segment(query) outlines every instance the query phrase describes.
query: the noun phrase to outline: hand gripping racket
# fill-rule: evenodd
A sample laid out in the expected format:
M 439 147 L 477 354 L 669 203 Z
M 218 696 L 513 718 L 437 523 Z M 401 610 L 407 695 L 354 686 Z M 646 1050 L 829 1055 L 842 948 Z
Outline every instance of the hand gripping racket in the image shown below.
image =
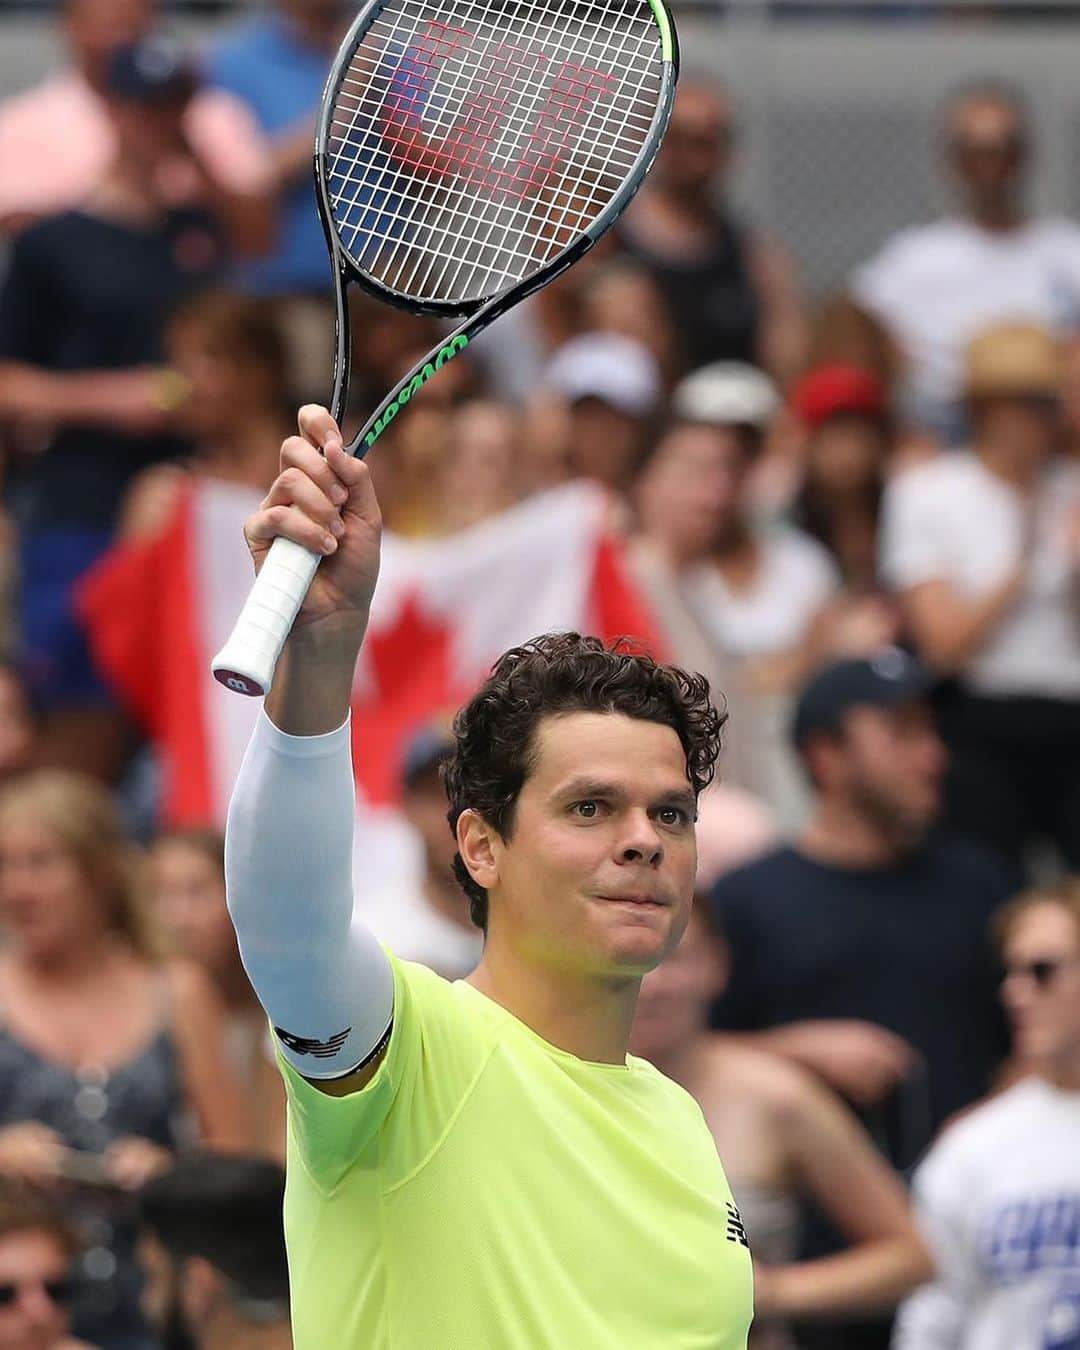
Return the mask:
M 333 264 L 336 294 L 336 358 L 331 411 L 339 424 L 346 408 L 350 362 L 347 288 L 350 280 L 388 302 L 421 314 L 463 318 L 463 322 L 387 394 L 347 451 L 362 456 L 429 378 L 510 307 L 556 278 L 591 248 L 630 202 L 654 159 L 668 121 L 678 69 L 676 34 L 664 0 L 368 0 L 341 47 L 324 92 L 315 155 L 317 197 Z M 267 693 L 278 658 L 321 557 L 281 537 L 273 543 L 231 636 L 212 664 L 215 677 L 232 690 L 253 695 Z

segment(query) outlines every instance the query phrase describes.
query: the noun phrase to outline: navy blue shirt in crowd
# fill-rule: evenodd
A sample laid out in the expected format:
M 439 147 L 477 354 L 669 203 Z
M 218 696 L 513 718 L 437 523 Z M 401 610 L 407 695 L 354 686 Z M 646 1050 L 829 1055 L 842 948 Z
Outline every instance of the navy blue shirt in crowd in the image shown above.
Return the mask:
M 224 259 L 221 238 L 208 217 L 192 210 L 167 214 L 155 225 L 140 227 L 73 210 L 40 221 L 17 237 L 0 294 L 0 360 L 18 361 L 53 371 L 120 370 L 162 362 L 166 321 L 177 304 L 216 277 Z M 97 425 L 63 427 L 46 449 L 16 467 L 6 487 L 16 521 L 24 530 L 74 526 L 109 529 L 126 485 L 139 470 L 184 448 L 168 435 L 136 435 Z
M 989 931 L 990 916 L 1013 892 L 1010 877 L 989 854 L 965 842 L 938 839 L 926 845 L 897 865 L 878 869 L 848 869 L 818 862 L 790 847 L 782 848 L 722 878 L 713 891 L 714 913 L 730 944 L 732 961 L 729 985 L 715 1007 L 714 1025 L 730 1030 L 755 1030 L 811 1019 L 856 1019 L 871 1021 L 901 1036 L 919 1052 L 924 1063 L 888 1109 L 888 1118 L 867 1122 L 898 1167 L 911 1166 L 946 1119 L 984 1094 L 1008 1044 L 999 995 L 997 962 Z

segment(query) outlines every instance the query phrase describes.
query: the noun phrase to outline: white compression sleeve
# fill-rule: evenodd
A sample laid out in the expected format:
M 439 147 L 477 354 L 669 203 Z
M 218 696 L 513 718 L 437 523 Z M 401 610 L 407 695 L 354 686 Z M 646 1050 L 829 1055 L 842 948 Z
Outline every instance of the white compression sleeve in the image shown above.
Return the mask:
M 312 737 L 294 737 L 279 730 L 263 712 L 249 743 L 230 803 L 226 834 L 226 875 L 228 904 L 246 971 L 274 1027 L 283 1056 L 306 1078 L 329 1079 L 351 1073 L 375 1054 L 388 1036 L 393 1014 L 393 974 L 387 957 L 369 930 L 353 917 L 352 850 L 355 803 L 348 721 L 334 732 Z

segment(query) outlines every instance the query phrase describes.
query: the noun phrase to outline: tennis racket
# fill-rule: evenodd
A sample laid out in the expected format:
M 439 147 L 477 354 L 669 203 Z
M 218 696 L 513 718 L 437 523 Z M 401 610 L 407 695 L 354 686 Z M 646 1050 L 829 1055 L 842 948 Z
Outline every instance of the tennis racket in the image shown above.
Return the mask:
M 348 293 L 350 281 L 392 304 L 420 313 L 464 320 L 387 394 L 347 450 L 362 457 L 422 386 L 506 310 L 559 276 L 595 244 L 631 200 L 653 161 L 667 126 L 678 70 L 677 36 L 663 0 L 369 0 L 350 29 L 327 80 L 314 152 L 317 197 L 332 260 L 336 301 L 336 356 L 331 410 L 339 425 L 346 408 L 350 367 Z M 251 695 L 266 694 L 280 653 L 321 557 L 281 537 L 270 550 L 230 638 L 212 664 L 215 677 L 232 690 Z

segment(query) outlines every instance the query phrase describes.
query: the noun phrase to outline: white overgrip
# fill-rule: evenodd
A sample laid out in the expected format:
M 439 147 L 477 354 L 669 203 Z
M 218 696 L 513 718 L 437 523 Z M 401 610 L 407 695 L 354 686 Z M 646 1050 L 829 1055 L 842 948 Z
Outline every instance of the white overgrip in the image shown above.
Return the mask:
M 235 692 L 256 696 L 266 694 L 270 687 L 277 662 L 297 614 L 310 586 L 321 557 L 293 541 L 280 537 L 274 540 L 228 640 L 212 661 L 212 672 L 218 681 Z

